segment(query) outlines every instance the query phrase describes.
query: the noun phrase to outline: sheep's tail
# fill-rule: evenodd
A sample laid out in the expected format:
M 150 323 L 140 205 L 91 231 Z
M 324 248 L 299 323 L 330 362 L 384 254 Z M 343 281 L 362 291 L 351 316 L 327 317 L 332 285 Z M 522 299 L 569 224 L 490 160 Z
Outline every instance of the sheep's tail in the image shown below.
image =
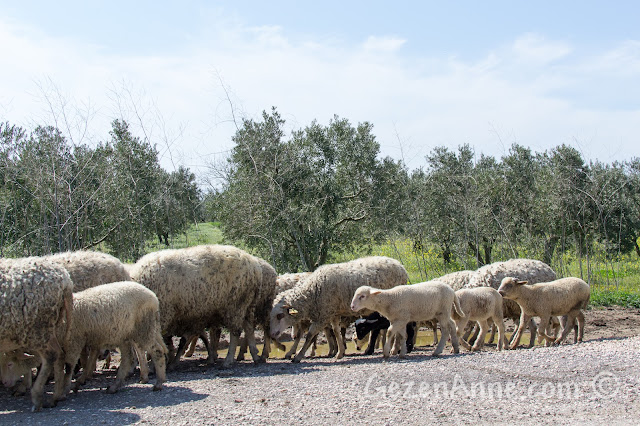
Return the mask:
M 456 313 L 458 315 L 461 317 L 465 317 L 465 315 L 461 307 L 460 302 L 458 297 L 454 292 L 454 301 L 453 306 Z

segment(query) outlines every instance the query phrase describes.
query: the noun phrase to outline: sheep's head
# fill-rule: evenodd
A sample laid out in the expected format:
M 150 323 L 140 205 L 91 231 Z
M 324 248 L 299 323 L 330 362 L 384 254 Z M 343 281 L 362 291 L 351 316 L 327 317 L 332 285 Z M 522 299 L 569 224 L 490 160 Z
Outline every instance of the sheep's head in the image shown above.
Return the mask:
M 381 290 L 376 289 L 369 286 L 360 286 L 356 291 L 353 298 L 351 303 L 351 307 L 352 311 L 356 312 L 366 308 L 371 308 L 372 298 L 371 296 L 374 296 L 381 293 Z
M 298 322 L 299 312 L 288 304 L 285 300 L 275 301 L 270 314 L 270 334 L 272 338 L 277 338 L 287 329 Z
M 0 354 L 0 377 L 1 375 L 3 385 L 8 388 L 13 387 L 21 377 L 27 374 L 31 374 L 31 366 L 32 362 L 28 362 L 35 358 L 33 355 L 27 354 L 20 351 L 13 351 Z
M 519 287 L 528 283 L 527 281 L 521 281 L 516 278 L 512 277 L 506 277 L 502 279 L 500 287 L 499 286 L 498 291 L 505 299 L 514 299 L 518 292 Z

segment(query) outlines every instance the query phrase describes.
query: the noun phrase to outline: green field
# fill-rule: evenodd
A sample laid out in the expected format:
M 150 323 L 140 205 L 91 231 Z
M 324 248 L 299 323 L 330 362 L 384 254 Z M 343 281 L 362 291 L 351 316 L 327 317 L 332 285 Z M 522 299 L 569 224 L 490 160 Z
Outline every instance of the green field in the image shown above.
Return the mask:
M 556 264 L 550 265 L 562 276 L 577 276 L 590 283 L 592 290 L 590 303 L 594 306 L 607 306 L 616 305 L 626 307 L 640 308 L 640 259 L 634 252 L 614 259 L 605 261 L 595 256 L 587 261 L 578 259 L 570 254 L 563 255 Z M 332 256 L 330 262 L 342 262 L 368 255 L 382 255 L 400 260 L 408 271 L 411 283 L 422 282 L 452 272 L 465 269 L 476 269 L 475 260 L 471 258 L 454 262 L 445 268 L 441 259 L 433 248 L 420 252 L 415 252 L 410 240 L 395 240 L 380 245 L 376 245 L 349 253 L 343 253 Z M 180 248 L 204 244 L 225 244 L 222 232 L 217 223 L 201 223 L 191 227 L 187 233 L 172 240 L 171 248 Z M 156 240 L 149 242 L 149 251 L 159 250 L 167 247 Z M 277 271 L 282 273 L 291 271 Z

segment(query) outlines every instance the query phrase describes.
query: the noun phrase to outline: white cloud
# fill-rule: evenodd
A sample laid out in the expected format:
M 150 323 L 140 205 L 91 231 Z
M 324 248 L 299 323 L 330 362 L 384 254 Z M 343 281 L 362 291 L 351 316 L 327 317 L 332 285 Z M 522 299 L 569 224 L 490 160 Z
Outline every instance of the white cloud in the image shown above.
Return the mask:
M 247 28 L 233 21 L 219 22 L 213 34 L 204 34 L 173 56 L 125 56 L 106 54 L 100 48 L 75 41 L 56 39 L 38 32 L 0 22 L 0 44 L 4 53 L 0 65 L 0 111 L 8 120 L 22 125 L 42 111 L 41 99 L 27 95 L 37 91 L 33 81 L 46 76 L 79 101 L 90 99 L 99 112 L 94 119 L 93 133 L 102 140 L 108 138 L 109 123 L 118 113 L 112 90 L 124 101 L 123 80 L 144 116 L 152 138 L 167 153 L 165 166 L 172 167 L 168 156 L 191 167 L 202 164 L 209 154 L 229 150 L 234 129 L 226 96 L 217 76 L 221 77 L 235 106 L 248 117 L 259 119 L 260 112 L 276 106 L 291 129 L 307 126 L 314 118 L 325 124 L 336 114 L 355 122 L 371 121 L 384 155 L 400 156 L 400 143 L 411 168 L 422 164 L 424 156 L 438 144 L 454 148 L 468 142 L 480 153 L 499 156 L 505 153 L 514 141 L 540 152 L 563 143 L 578 144 L 585 155 L 606 161 L 637 156 L 635 136 L 640 134 L 639 108 L 617 111 L 609 106 L 617 101 L 614 92 L 608 102 L 579 102 L 573 92 L 590 90 L 574 78 L 587 72 L 590 81 L 607 78 L 607 69 L 637 66 L 638 42 L 629 41 L 591 58 L 575 58 L 573 46 L 527 33 L 507 46 L 497 47 L 475 62 L 453 57 L 428 56 L 414 57 L 401 49 L 407 40 L 395 37 L 371 36 L 362 44 L 350 44 L 338 39 L 307 38 L 300 40 L 279 27 Z M 127 119 L 137 120 L 129 102 Z M 635 75 L 626 81 L 639 85 Z M 174 141 L 170 148 L 163 144 Z

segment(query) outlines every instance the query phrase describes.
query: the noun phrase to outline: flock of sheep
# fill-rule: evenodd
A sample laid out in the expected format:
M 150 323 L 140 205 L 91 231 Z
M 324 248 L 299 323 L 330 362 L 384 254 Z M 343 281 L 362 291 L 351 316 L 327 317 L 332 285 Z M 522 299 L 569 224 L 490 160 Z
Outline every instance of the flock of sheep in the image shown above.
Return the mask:
M 90 251 L 68 252 L 50 256 L 0 260 L 0 372 L 4 385 L 19 395 L 30 388 L 34 412 L 63 400 L 71 390 L 77 391 L 94 372 L 98 356 L 118 347 L 122 357 L 115 381 L 106 391 L 115 393 L 138 362 L 142 383 L 149 378 L 149 360 L 153 362 L 156 380 L 152 390 L 161 390 L 167 372 L 200 337 L 206 342 L 209 363 L 216 363 L 221 328 L 229 331 L 229 348 L 221 367 L 231 367 L 238 345 L 240 360 L 248 350 L 256 364 L 269 358 L 270 343 L 284 347 L 277 340 L 292 326 L 295 340 L 286 358 L 293 356 L 303 335 L 305 343 L 292 360 L 300 362 L 321 331 L 327 336 L 331 355 L 341 359 L 346 351 L 345 328 L 359 318 L 374 313 L 387 319 L 383 340 L 383 356 L 405 356 L 414 323 L 439 326 L 442 334 L 432 355 L 439 355 L 450 338 L 455 354 L 460 343 L 469 350 L 480 350 L 490 327 L 498 331 L 498 349 L 516 347 L 526 326 L 530 327 L 532 346 L 537 332 L 548 344 L 560 344 L 578 322 L 574 342 L 583 340 L 584 310 L 590 295 L 589 285 L 577 278 L 558 279 L 550 266 L 536 260 L 516 259 L 487 265 L 477 270 L 452 273 L 425 283 L 407 285 L 408 274 L 400 262 L 386 257 L 367 257 L 344 263 L 324 265 L 312 273 L 278 274 L 267 262 L 233 246 L 206 245 L 182 249 L 160 251 L 146 255 L 130 266 L 109 255 Z M 519 325 L 510 343 L 504 332 L 504 318 L 514 319 Z M 44 400 L 44 388 L 52 374 L 55 385 L 52 400 Z M 263 351 L 259 354 L 255 336 L 256 327 L 264 331 Z M 373 353 L 377 341 L 373 332 L 366 353 Z M 471 322 L 478 325 L 477 337 L 469 339 Z M 173 337 L 181 338 L 178 347 L 174 348 Z M 35 383 L 31 373 L 38 367 Z M 72 385 L 72 377 L 82 371 Z M 540 317 L 539 326 L 532 317 Z

